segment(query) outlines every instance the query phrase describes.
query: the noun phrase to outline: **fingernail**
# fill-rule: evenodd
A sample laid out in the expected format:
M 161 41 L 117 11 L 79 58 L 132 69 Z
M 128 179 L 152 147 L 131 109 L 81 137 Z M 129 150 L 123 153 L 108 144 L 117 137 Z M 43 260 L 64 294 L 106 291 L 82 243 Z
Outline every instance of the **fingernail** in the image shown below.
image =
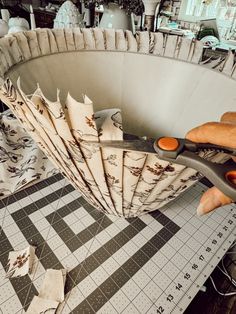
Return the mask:
M 197 214 L 198 216 L 202 216 L 206 214 L 208 208 L 207 205 L 209 201 L 209 199 L 204 200 L 206 201 L 201 202 L 197 208 Z
M 200 216 L 204 215 L 204 206 L 201 202 L 197 208 L 197 215 Z

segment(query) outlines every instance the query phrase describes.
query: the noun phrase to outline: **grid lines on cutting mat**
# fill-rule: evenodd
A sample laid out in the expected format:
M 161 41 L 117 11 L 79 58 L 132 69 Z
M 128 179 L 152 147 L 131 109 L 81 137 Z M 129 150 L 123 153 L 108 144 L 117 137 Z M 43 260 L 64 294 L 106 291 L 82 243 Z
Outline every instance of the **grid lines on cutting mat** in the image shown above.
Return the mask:
M 62 268 L 63 266 L 60 261 L 61 256 L 56 254 L 45 241 L 44 236 L 46 229 L 51 227 L 51 231 L 55 231 L 54 237 L 60 238 L 62 242 L 58 249 L 62 251 L 61 246 L 66 247 L 72 253 L 76 251 L 83 246 L 97 235 L 113 224 L 113 221 L 103 214 L 94 209 L 80 197 L 74 197 L 64 200 L 69 193 L 73 193 L 74 189 L 68 184 L 62 187 L 62 183 L 59 184 L 60 188 L 52 192 L 51 190 L 46 193 L 44 189 L 56 184 L 61 177 L 57 174 L 56 178 L 47 180 L 39 183 L 34 186 L 17 193 L 1 201 L 1 207 L 7 204 L 7 210 L 15 222 L 6 227 L 3 220 L 3 229 L 7 227 L 7 235 L 1 236 L 1 252 L 5 251 L 1 256 L 2 265 L 6 265 L 6 259 L 9 251 L 14 249 L 7 237 L 14 238 L 21 232 L 25 239 L 20 243 L 14 243 L 18 249 L 22 248 L 29 243 L 37 246 L 36 255 L 40 259 L 40 263 L 44 269 L 51 268 Z M 73 282 L 74 275 L 79 271 L 80 275 L 77 280 L 81 281 L 126 244 L 136 235 L 147 226 L 143 221 L 138 218 L 126 220 L 122 219 L 125 228 L 118 230 L 108 230 L 108 235 L 110 235 L 111 239 L 102 245 L 92 254 L 71 270 L 69 272 L 66 287 L 67 294 L 79 282 L 75 282 L 70 287 L 70 278 Z M 17 279 L 11 279 L 11 282 L 22 305 L 26 309 L 37 290 L 30 282 L 30 276 L 24 276 L 25 280 Z M 160 246 L 156 248 L 147 242 L 143 247 L 144 251 L 136 252 L 137 262 L 133 261 L 134 265 L 133 270 L 138 271 L 143 263 L 147 262 L 150 254 L 154 254 Z M 74 233 L 64 219 L 70 215 L 76 215 L 78 210 L 83 206 L 82 211 L 84 211 L 84 218 L 79 211 L 80 222 L 84 220 L 84 228 L 78 233 Z M 56 201 L 60 195 L 61 206 L 57 209 L 52 211 L 52 203 Z M 35 201 L 24 206 L 18 201 L 23 200 L 28 197 Z M 129 280 L 131 273 L 128 275 L 123 271 L 123 279 Z M 86 226 L 86 221 L 88 217 L 93 217 L 90 225 Z M 30 290 L 27 301 L 25 300 L 26 290 Z M 159 237 L 159 241 L 164 245 L 164 241 Z M 113 276 L 119 280 L 117 276 L 117 271 Z M 39 198 L 38 192 L 43 195 Z M 116 221 L 116 216 L 111 218 Z M 13 206 L 16 202 L 18 206 Z M 120 286 L 117 286 L 117 292 Z
M 22 278 L 3 280 L 2 287 L 8 287 L 7 292 L 2 296 L 0 291 L 0 308 L 4 314 L 8 313 L 9 303 L 15 304 L 15 312 L 24 313 L 40 286 L 46 269 L 51 268 L 68 268 L 68 274 L 65 288 L 66 299 L 59 309 L 62 313 L 157 313 L 157 309 L 162 306 L 162 299 L 168 312 L 167 301 L 170 311 L 174 308 L 179 312 L 186 307 L 199 288 L 199 282 L 195 284 L 194 278 L 199 277 L 203 282 L 213 269 L 213 265 L 220 256 L 216 256 L 213 263 L 209 263 L 210 270 L 200 272 L 191 268 L 195 265 L 194 258 L 199 258 L 200 254 L 192 249 L 193 245 L 199 251 L 208 247 L 205 243 L 207 238 L 215 237 L 212 227 L 214 222 L 219 230 L 224 225 L 225 215 L 231 216 L 234 208 L 225 209 L 219 214 L 210 215 L 206 218 L 198 218 L 195 214 L 196 205 L 203 187 L 199 184 L 185 193 L 173 203 L 162 209 L 138 218 L 125 219 L 100 213 L 85 201 L 62 176 L 57 175 L 50 178 L 0 201 L 0 207 L 6 210 L 2 222 L 3 231 L 0 242 L 0 260 L 2 264 L 0 274 L 4 276 L 4 268 L 9 250 L 25 248 L 29 243 L 37 245 L 35 267 L 33 273 Z M 180 280 L 186 276 L 187 270 L 191 273 L 190 278 L 185 279 L 186 285 L 181 287 L 174 296 L 174 300 L 166 301 L 172 297 L 171 291 L 178 285 Z M 208 252 L 204 252 L 206 260 Z M 187 295 L 187 300 L 182 295 Z

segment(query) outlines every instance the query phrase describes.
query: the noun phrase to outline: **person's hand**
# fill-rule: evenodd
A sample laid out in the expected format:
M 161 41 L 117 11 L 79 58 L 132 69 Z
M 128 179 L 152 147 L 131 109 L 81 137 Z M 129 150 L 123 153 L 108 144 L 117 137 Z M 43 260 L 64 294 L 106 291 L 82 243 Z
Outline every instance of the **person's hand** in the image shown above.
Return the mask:
M 187 133 L 186 138 L 194 142 L 203 143 L 210 143 L 218 145 L 227 146 L 232 148 L 236 148 L 236 112 L 226 112 L 221 118 L 221 122 L 210 122 L 202 125 L 191 130 Z M 197 214 L 201 216 L 215 209 L 224 205 L 232 203 L 233 201 L 214 186 L 204 193 L 200 201 L 200 203 L 197 209 Z M 236 161 L 236 158 L 233 159 Z

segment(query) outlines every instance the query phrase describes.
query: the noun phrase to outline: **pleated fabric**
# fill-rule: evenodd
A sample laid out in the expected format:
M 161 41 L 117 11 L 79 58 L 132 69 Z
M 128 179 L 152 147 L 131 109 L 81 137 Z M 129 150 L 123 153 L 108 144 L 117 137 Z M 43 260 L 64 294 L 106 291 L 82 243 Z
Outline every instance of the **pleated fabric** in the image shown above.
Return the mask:
M 57 91 L 57 101 L 47 99 L 39 85 L 31 96 L 27 96 L 22 89 L 19 79 L 16 87 L 5 77 L 7 72 L 15 65 L 31 59 L 62 52 L 85 50 L 92 50 L 123 51 L 156 55 L 174 58 L 194 63 L 200 63 L 201 59 L 203 46 L 200 42 L 188 39 L 165 35 L 160 33 L 138 32 L 135 37 L 130 31 L 91 29 L 78 29 L 42 29 L 12 34 L 0 40 L 0 98 L 13 111 L 29 134 L 55 166 L 64 174 L 75 188 L 79 190 L 89 203 L 103 212 L 127 217 L 133 217 L 161 207 L 178 196 L 183 191 L 199 179 L 199 174 L 194 170 L 178 165 L 163 161 L 156 155 L 141 153 L 137 151 L 129 152 L 120 149 L 100 148 L 90 143 L 111 140 L 123 140 L 125 133 L 122 123 L 122 113 L 110 103 L 110 109 L 94 112 L 93 102 L 86 95 L 80 103 L 69 94 L 63 104 L 60 99 L 60 90 Z M 235 68 L 231 54 L 221 65 L 224 73 L 231 76 L 235 75 Z M 225 155 L 202 152 L 204 158 L 213 159 L 219 162 L 225 160 Z
M 39 86 L 31 96 L 26 96 L 18 79 L 17 90 L 8 79 L 1 89 L 4 100 L 17 115 L 33 139 L 55 165 L 94 207 L 106 213 L 129 217 L 133 217 L 158 208 L 172 200 L 200 178 L 195 170 L 161 160 L 156 154 L 147 154 L 136 151 L 132 152 L 125 151 L 119 148 L 100 148 L 92 143 L 110 140 L 124 140 L 122 121 L 122 116 L 120 110 L 115 108 L 94 112 L 92 100 L 85 96 L 82 102 L 78 102 L 69 93 L 64 104 L 60 102 L 60 91 L 58 90 L 57 100 L 53 102 L 46 98 Z M 225 159 L 225 154 L 200 152 L 204 158 L 212 159 L 216 161 L 221 161 Z

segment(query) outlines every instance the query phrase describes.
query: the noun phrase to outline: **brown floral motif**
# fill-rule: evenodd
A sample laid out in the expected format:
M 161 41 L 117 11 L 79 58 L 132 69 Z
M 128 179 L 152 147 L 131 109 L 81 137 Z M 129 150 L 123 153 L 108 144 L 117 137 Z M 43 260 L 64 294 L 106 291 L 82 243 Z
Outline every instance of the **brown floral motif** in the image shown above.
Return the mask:
M 155 167 L 151 167 L 148 165 L 146 166 L 148 170 L 149 171 L 153 173 L 153 174 L 158 176 L 165 172 L 174 172 L 175 170 L 175 168 L 170 164 L 165 167 L 164 167 L 157 163 L 155 163 Z
M 4 97 L 5 95 L 13 104 L 14 106 L 14 103 L 17 99 L 17 93 L 15 88 L 12 84 L 9 78 L 7 78 L 2 88 L 3 90 Z
M 110 155 L 105 159 L 103 160 L 105 160 L 110 164 L 116 166 L 118 166 L 116 162 L 114 161 L 117 159 L 117 155 L 113 154 L 111 155 Z
M 77 143 L 78 142 L 82 153 L 84 158 L 87 159 L 91 159 L 93 156 L 93 154 L 97 153 L 99 150 L 100 149 L 89 142 L 91 141 L 87 140 L 83 140 L 81 137 L 81 139 L 77 139 Z M 97 139 L 98 138 L 92 135 L 85 134 L 85 137 L 87 137 L 87 139 L 90 139 L 96 141 Z
M 56 105 L 53 110 L 50 107 L 50 106 L 42 96 L 41 98 L 40 98 L 43 104 L 47 109 L 48 111 L 51 115 L 53 117 L 56 119 L 61 119 L 65 120 L 65 114 L 63 109 L 60 105 L 60 107 L 56 107 Z M 43 113 L 42 111 L 41 115 Z
M 152 190 L 152 188 L 148 189 L 147 189 L 143 192 L 139 192 L 135 191 L 134 194 L 135 196 L 139 198 L 139 202 L 143 204 L 144 204 L 144 203 L 147 198 L 149 194 Z
M 113 125 L 118 128 L 122 131 L 123 131 L 122 123 L 122 119 L 121 114 L 119 111 L 117 112 L 111 116 L 112 122 L 113 120 Z
M 38 105 L 37 107 L 39 108 L 36 108 L 41 115 L 42 115 L 44 111 L 41 109 L 40 110 Z
M 137 177 L 139 177 L 141 175 L 143 168 L 131 166 L 127 167 L 129 166 L 126 166 L 129 170 L 131 174 Z
M 70 155 L 77 161 L 81 163 L 84 163 L 85 162 L 84 157 L 80 149 L 76 144 L 75 141 L 68 141 L 70 149 L 71 149 L 70 151 Z
M 181 179 L 181 181 L 180 179 L 181 183 L 185 183 L 189 181 L 197 181 L 201 179 L 202 177 L 202 176 L 199 172 L 197 173 L 194 175 L 193 175 L 186 179 Z
M 34 104 L 36 103 L 32 102 L 35 106 L 34 106 L 37 111 L 42 115 L 43 115 L 44 111 L 41 107 L 41 110 L 40 107 L 37 103 L 37 105 Z M 44 106 L 46 106 L 46 103 L 44 99 L 40 98 L 41 101 Z
M 87 125 L 95 130 L 96 130 L 95 119 L 94 114 L 90 117 L 92 118 L 86 117 L 88 116 L 85 117 L 86 121 L 86 123 Z
M 159 203 L 168 202 L 173 200 L 179 195 L 187 188 L 188 188 L 188 185 L 182 185 L 176 188 L 175 186 L 171 184 L 159 194 L 156 197 L 154 201 Z M 160 196 L 166 192 L 170 192 L 172 193 L 164 197 L 162 197 Z M 190 180 L 186 180 L 187 183 Z
M 138 158 L 136 154 L 135 156 L 131 151 L 131 153 L 127 151 L 126 153 L 125 151 L 125 157 L 126 157 L 131 160 L 136 161 L 138 161 L 146 158 L 146 153 L 144 156 L 140 156 L 140 154 L 138 154 L 139 156 Z
M 101 137 L 103 134 L 103 129 L 101 127 L 97 130 L 98 134 L 98 137 Z
M 98 137 L 101 137 L 103 134 L 103 128 L 101 127 L 100 126 L 97 130 L 97 126 L 96 124 L 96 128 L 98 135 Z M 93 117 L 94 121 L 95 121 L 101 118 L 100 116 L 96 116 L 96 112 L 94 115 L 93 113 Z
M 184 186 L 181 186 L 175 189 L 173 194 L 169 195 L 168 197 L 164 199 L 165 201 L 168 200 L 172 200 L 174 199 L 180 194 L 189 186 L 186 185 L 182 185 Z
M 73 127 L 71 130 L 72 134 L 75 134 L 76 140 L 79 144 L 83 143 L 83 142 L 87 144 L 87 140 L 88 142 L 91 141 L 95 141 L 97 140 L 97 136 L 92 134 L 86 133 L 85 133 L 81 130 L 77 129 L 73 129 Z
M 24 252 L 21 256 L 21 254 L 17 256 L 16 260 L 13 263 L 13 264 L 12 268 L 8 270 L 6 277 L 7 278 L 9 278 L 13 276 L 16 270 L 22 268 L 28 260 L 30 256 L 30 254 L 26 255 L 26 252 Z M 8 260 L 8 266 L 10 266 L 10 260 Z
M 108 186 L 110 187 L 114 186 L 114 185 L 119 183 L 119 179 L 117 179 L 113 176 L 112 176 L 108 173 L 106 173 L 107 180 L 108 182 Z

